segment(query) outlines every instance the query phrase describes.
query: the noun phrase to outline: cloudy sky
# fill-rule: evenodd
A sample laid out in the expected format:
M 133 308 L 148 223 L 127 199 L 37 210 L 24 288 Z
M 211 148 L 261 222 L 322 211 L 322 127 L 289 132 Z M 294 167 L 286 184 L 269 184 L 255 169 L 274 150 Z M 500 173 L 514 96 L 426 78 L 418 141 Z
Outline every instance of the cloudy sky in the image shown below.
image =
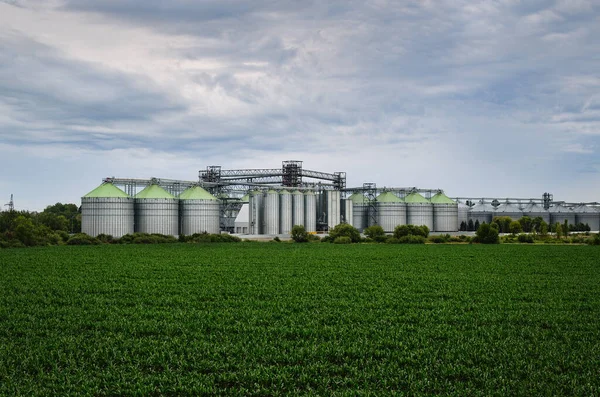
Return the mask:
M 108 176 L 197 180 L 197 171 L 211 164 L 229 168 L 278 168 L 283 160 L 303 160 L 306 169 L 348 172 L 348 185 L 376 182 L 378 186 L 413 186 L 444 189 L 449 196 L 540 197 L 545 190 L 566 201 L 600 201 L 600 3 L 596 0 L 393 1 L 379 0 L 283 1 L 263 0 L 0 0 L 0 201 L 3 205 L 14 192 L 17 209 L 38 210 L 56 202 L 76 202 Z

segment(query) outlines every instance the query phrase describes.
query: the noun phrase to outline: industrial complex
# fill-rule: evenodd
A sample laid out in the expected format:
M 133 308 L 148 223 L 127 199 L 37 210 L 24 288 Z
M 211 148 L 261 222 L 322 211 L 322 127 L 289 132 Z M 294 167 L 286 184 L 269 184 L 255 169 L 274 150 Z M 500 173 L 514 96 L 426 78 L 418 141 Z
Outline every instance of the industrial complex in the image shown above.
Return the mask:
M 406 224 L 425 225 L 433 232 L 457 232 L 463 222 L 490 223 L 494 216 L 506 216 L 516 220 L 524 216 L 541 217 L 548 223 L 588 224 L 592 231 L 600 230 L 600 203 L 570 203 L 554 200 L 553 195 L 545 193 L 539 198 L 497 198 L 449 197 L 440 189 L 426 189 L 414 187 L 380 188 L 374 183 L 365 183 L 361 186 L 346 187 L 346 172 L 329 173 L 304 169 L 301 161 L 284 161 L 279 169 L 248 169 L 226 170 L 218 166 L 210 166 L 199 172 L 197 181 L 189 181 L 154 178 L 147 179 L 105 178 L 100 186 L 82 197 L 82 231 L 92 236 L 107 234 L 117 237 L 136 232 L 176 235 L 190 235 L 196 233 L 222 233 L 280 235 L 288 235 L 294 225 L 303 225 L 308 232 L 326 231 L 341 223 L 348 223 L 360 230 L 375 224 L 379 225 L 387 232 L 392 232 L 396 226 Z

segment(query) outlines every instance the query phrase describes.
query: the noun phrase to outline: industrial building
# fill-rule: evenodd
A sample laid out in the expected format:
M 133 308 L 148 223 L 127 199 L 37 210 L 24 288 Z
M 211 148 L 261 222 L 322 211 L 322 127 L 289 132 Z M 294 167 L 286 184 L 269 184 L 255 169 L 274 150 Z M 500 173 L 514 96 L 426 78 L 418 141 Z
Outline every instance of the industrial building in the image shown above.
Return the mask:
M 548 223 L 564 222 L 588 224 L 593 231 L 600 230 L 600 205 L 596 203 L 569 203 L 554 200 L 552 194 L 544 193 L 541 198 L 498 198 L 448 197 L 442 189 L 426 189 L 414 187 L 379 187 L 374 183 L 365 183 L 361 186 L 346 187 L 346 172 L 329 173 L 304 169 L 301 161 L 284 161 L 281 168 L 224 170 L 219 166 L 210 166 L 200 171 L 196 181 L 189 181 L 154 178 L 147 179 L 105 178 L 100 186 L 82 197 L 82 231 L 90 235 L 109 234 L 115 237 L 134 232 L 155 233 L 170 235 L 225 232 L 243 234 L 288 235 L 294 225 L 303 225 L 308 232 L 326 231 L 341 223 L 348 223 L 362 231 L 368 226 L 379 225 L 387 232 L 392 232 L 396 226 L 404 224 L 425 225 L 433 232 L 457 232 L 462 222 L 490 223 L 494 216 L 507 216 L 517 220 L 524 216 L 541 217 Z

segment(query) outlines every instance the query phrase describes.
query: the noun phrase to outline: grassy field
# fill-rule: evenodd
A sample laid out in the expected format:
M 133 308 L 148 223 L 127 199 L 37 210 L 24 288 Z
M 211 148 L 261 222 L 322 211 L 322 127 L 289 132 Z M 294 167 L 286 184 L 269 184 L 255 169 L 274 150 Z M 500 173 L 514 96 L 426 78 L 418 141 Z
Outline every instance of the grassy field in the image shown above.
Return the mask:
M 243 243 L 239 244 L 65 247 L 0 250 L 0 395 L 99 395 L 262 394 L 377 395 L 394 393 L 412 395 L 598 395 L 600 391 L 600 249 L 586 246 L 462 245 L 362 245 Z

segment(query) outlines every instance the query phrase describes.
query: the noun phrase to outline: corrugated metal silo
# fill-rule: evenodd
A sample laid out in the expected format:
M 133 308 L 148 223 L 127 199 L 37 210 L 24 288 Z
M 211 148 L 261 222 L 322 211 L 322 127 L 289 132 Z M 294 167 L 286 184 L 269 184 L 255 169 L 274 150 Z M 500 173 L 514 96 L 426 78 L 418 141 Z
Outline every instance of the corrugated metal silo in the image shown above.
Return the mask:
M 518 220 L 523 216 L 522 210 L 515 204 L 506 201 L 498 206 L 495 211 L 495 216 L 501 216 L 510 217 L 513 221 Z
M 406 204 L 399 198 L 391 192 L 384 192 L 378 196 L 376 200 L 377 210 L 377 223 L 382 227 L 384 231 L 389 233 L 394 231 L 395 227 L 399 225 L 403 225 L 407 224 L 407 211 Z
M 145 188 L 135 196 L 135 231 L 143 233 L 154 233 L 166 235 L 179 235 L 179 203 L 176 198 L 157 184 L 151 184 Z
M 551 222 L 552 224 L 559 223 L 563 224 L 566 219 L 569 225 L 576 223 L 575 214 L 572 209 L 559 204 L 556 204 L 549 209 Z
M 344 199 L 346 200 L 341 200 L 343 201 L 344 215 L 344 222 L 348 224 L 353 226 L 353 202 L 348 199 Z
M 532 219 L 540 217 L 548 224 L 550 224 L 550 214 L 548 210 L 547 210 L 541 205 L 535 202 L 530 202 L 524 206 L 523 211 L 523 216 L 527 216 Z
M 327 191 L 327 221 L 328 229 L 331 230 L 336 226 L 341 223 L 341 211 L 340 207 L 341 203 L 341 195 L 340 191 L 335 190 Z
M 274 190 L 268 190 L 264 195 L 264 215 L 263 219 L 264 227 L 264 234 L 273 235 L 279 234 L 279 228 L 280 224 L 279 215 L 279 193 Z
M 600 230 L 600 212 L 593 207 L 582 204 L 577 207 L 574 210 L 576 217 L 576 222 L 589 225 L 591 230 L 596 231 Z
M 458 231 L 459 227 L 458 216 L 458 204 L 451 199 L 442 192 L 440 191 L 432 197 L 430 201 L 433 206 L 433 230 L 440 232 L 451 232 Z
M 458 218 L 458 222 L 459 228 L 463 222 L 468 225 L 470 207 L 466 204 L 459 201 L 458 204 L 458 215 L 457 213 Z
M 293 209 L 292 216 L 292 225 L 300 225 L 304 226 L 305 221 L 305 217 L 304 194 L 298 190 L 292 191 L 292 205 Z
M 433 230 L 433 206 L 427 199 L 417 192 L 412 192 L 405 197 L 404 200 L 406 204 L 407 216 L 407 224 L 418 225 L 423 225 L 428 226 L 429 230 Z
M 186 235 L 191 235 L 197 233 L 207 233 L 216 234 L 220 233 L 220 205 L 218 199 L 199 186 L 194 186 L 186 190 L 179 195 L 180 205 L 180 216 L 181 226 L 180 233 Z
M 284 234 L 290 234 L 293 224 L 293 208 L 292 195 L 287 190 L 281 190 L 279 199 L 280 209 L 280 214 L 279 216 L 280 220 L 279 233 Z
M 314 192 L 310 191 L 306 191 L 304 195 L 305 211 L 304 210 L 305 220 L 304 224 L 306 232 L 316 232 L 317 224 L 316 220 L 317 218 L 317 209 L 316 196 Z
M 263 203 L 264 201 L 262 192 L 257 190 L 249 192 L 249 218 L 248 222 L 249 226 L 249 234 L 263 234 Z
M 115 186 L 109 183 L 104 183 L 81 198 L 82 203 L 81 207 L 82 215 L 82 232 L 94 237 L 100 234 L 106 234 L 114 237 L 119 238 L 126 234 L 130 234 L 134 232 L 134 199 Z
M 365 229 L 367 220 L 366 218 L 367 212 L 367 208 L 366 199 L 364 195 L 360 192 L 356 192 L 349 196 L 347 200 L 352 202 L 352 210 L 353 214 L 352 221 L 352 225 L 361 232 Z
M 482 200 L 476 204 L 470 209 L 469 214 L 469 219 L 473 220 L 474 223 L 479 221 L 479 224 L 486 223 L 488 224 L 491 223 L 495 212 L 495 208 L 489 203 L 487 203 Z

